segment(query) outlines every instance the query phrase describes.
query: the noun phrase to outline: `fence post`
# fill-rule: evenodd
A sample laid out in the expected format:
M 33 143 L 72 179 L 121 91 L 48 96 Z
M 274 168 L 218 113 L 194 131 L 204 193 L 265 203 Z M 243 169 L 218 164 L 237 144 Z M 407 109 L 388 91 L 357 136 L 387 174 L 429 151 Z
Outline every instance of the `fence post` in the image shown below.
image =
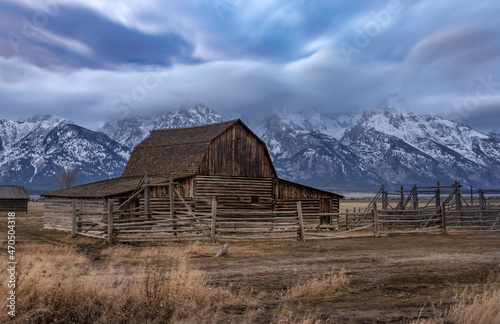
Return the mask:
M 349 228 L 348 227 L 348 221 L 349 215 L 348 217 L 349 209 L 346 209 L 345 222 L 345 226 L 346 232 Z
M 401 210 L 404 210 L 404 205 L 405 201 L 404 196 L 403 186 L 401 186 L 400 202 L 401 206 Z
M 298 201 L 297 204 L 297 208 L 299 223 L 299 228 L 300 238 L 302 242 L 305 242 L 304 228 L 302 211 L 301 202 L 302 201 Z
M 113 219 L 113 205 L 114 201 L 111 199 L 109 199 L 108 202 L 108 238 L 107 236 L 108 243 L 112 243 L 114 238 Z
M 483 216 L 483 210 L 485 209 L 485 205 L 484 194 L 482 190 L 480 189 L 478 189 L 478 194 L 480 214 L 480 219 L 482 222 Z
M 379 221 L 378 216 L 377 204 L 375 202 L 373 206 L 374 225 L 374 231 L 375 237 L 380 237 Z
M 176 217 L 175 217 L 174 192 L 174 186 L 173 179 L 171 176 L 169 179 L 169 188 L 170 206 L 170 210 L 172 222 L 172 228 L 174 231 L 174 236 L 177 236 L 177 226 L 175 220 Z
M 436 190 L 435 197 L 436 210 L 440 208 L 441 206 L 441 198 L 440 183 L 441 182 L 437 181 L 437 186 Z
M 212 242 L 216 242 L 216 222 L 217 206 L 217 202 L 216 197 L 212 197 L 212 215 L 211 234 L 211 238 Z
M 72 204 L 72 237 L 74 237 L 76 236 L 77 220 L 77 200 L 75 199 L 73 199 Z
M 462 200 L 461 195 L 460 184 L 457 179 L 456 181 L 455 179 L 455 209 L 458 211 L 460 211 L 462 206 Z
M 443 201 L 441 204 L 441 208 L 442 226 L 442 234 L 447 234 L 446 217 L 446 213 L 445 204 Z
M 412 191 L 413 195 L 413 204 L 414 210 L 418 210 L 419 205 L 418 192 L 417 185 L 415 184 Z
M 388 208 L 388 193 L 385 189 L 385 187 L 386 186 L 382 185 L 382 208 L 385 210 L 389 209 Z
M 150 198 L 149 181 L 147 180 L 145 181 L 144 196 L 144 205 L 145 217 L 146 219 L 150 219 L 151 218 L 150 207 Z

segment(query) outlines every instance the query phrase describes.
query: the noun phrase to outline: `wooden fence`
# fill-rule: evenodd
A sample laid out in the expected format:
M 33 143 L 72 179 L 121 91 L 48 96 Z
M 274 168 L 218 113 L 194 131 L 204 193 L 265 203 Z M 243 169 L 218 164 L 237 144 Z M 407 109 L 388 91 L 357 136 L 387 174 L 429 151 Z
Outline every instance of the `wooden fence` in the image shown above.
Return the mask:
M 155 241 L 192 239 L 229 240 L 291 239 L 296 240 L 336 238 L 346 236 L 358 235 L 379 237 L 383 234 L 440 233 L 463 233 L 486 232 L 500 233 L 500 209 L 489 209 L 447 210 L 444 201 L 439 209 L 404 210 L 384 209 L 378 210 L 377 203 L 372 203 L 372 211 L 336 213 L 319 213 L 303 212 L 302 203 L 297 202 L 295 211 L 218 210 L 217 201 L 213 198 L 211 212 L 194 212 L 189 209 L 169 215 L 163 215 L 159 213 L 147 213 L 143 210 L 130 210 L 126 213 L 121 211 L 117 202 L 110 199 L 107 208 L 107 213 L 90 213 L 78 209 L 76 199 L 73 203 L 72 235 L 81 235 L 121 242 Z

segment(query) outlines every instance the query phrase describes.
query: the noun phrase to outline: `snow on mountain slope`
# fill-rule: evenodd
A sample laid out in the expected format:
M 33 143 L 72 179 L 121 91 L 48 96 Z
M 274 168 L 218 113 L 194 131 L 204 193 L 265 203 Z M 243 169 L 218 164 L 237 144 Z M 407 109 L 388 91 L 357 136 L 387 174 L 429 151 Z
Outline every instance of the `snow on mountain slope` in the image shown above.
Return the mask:
M 3 144 L 3 148 L 5 149 L 21 141 L 28 135 L 34 132 L 41 134 L 47 134 L 52 128 L 62 124 L 72 124 L 74 123 L 64 118 L 39 114 L 22 121 L 18 121 L 0 120 L 0 140 Z
M 484 161 L 475 153 L 474 148 L 482 140 L 488 139 L 489 137 L 472 129 L 468 126 L 444 119 L 438 116 L 420 115 L 416 115 L 410 112 L 400 113 L 391 108 L 383 108 L 371 112 L 364 115 L 360 124 L 364 129 L 377 131 L 384 134 L 394 136 L 419 149 L 426 149 L 420 144 L 425 143 L 425 139 L 430 139 L 439 144 L 443 145 L 456 151 L 465 157 L 477 163 L 484 165 Z M 426 152 L 435 158 L 439 158 L 431 152 Z
M 321 185 L 325 187 L 342 183 L 347 179 L 353 182 L 377 183 L 382 179 L 365 169 L 358 162 L 358 158 L 351 149 L 344 145 L 332 136 L 316 131 L 326 125 L 322 123 L 319 127 L 314 127 L 310 119 L 304 119 L 305 114 L 300 114 L 286 118 L 281 118 L 277 116 L 271 117 L 265 124 L 260 126 L 258 130 L 262 139 L 266 142 L 275 167 L 280 177 L 290 180 L 310 184 Z M 310 128 L 315 131 L 306 131 Z M 336 129 L 338 124 L 335 124 Z
M 277 118 L 281 121 L 278 126 L 275 122 L 275 126 L 280 128 L 289 135 L 314 132 L 325 134 L 340 141 L 346 130 L 355 125 L 359 121 L 363 114 L 335 115 L 322 115 L 315 108 L 298 113 L 289 113 L 285 112 L 276 114 L 273 118 Z M 267 121 L 255 127 L 256 133 L 259 136 L 263 136 L 269 128 Z

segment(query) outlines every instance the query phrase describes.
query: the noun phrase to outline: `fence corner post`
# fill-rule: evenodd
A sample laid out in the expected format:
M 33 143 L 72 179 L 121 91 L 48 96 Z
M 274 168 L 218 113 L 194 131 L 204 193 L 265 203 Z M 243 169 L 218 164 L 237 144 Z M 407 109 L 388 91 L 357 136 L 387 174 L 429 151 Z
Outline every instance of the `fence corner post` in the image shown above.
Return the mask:
M 303 217 L 302 212 L 301 201 L 298 201 L 297 204 L 297 208 L 299 224 L 299 229 L 300 239 L 303 243 L 304 242 L 306 241 L 305 237 L 304 228 Z
M 374 225 L 374 234 L 376 238 L 380 237 L 379 220 L 378 215 L 377 204 L 378 203 L 374 202 L 373 207 Z
M 72 234 L 71 232 L 72 237 L 74 237 L 76 236 L 77 222 L 77 200 L 75 199 L 73 199 L 72 204 Z
M 113 219 L 113 207 L 114 201 L 111 199 L 109 199 L 108 202 L 108 235 L 107 239 L 108 243 L 113 243 L 114 236 Z
M 211 240 L 212 242 L 216 242 L 216 222 L 217 206 L 217 202 L 216 197 L 212 197 L 212 214 L 211 233 Z
M 441 226 L 442 230 L 442 234 L 447 234 L 446 216 L 445 202 L 442 202 L 441 205 L 441 210 L 442 224 Z
M 144 193 L 144 206 L 145 218 L 147 219 L 151 219 L 150 204 L 150 192 L 149 181 L 146 180 L 145 182 Z

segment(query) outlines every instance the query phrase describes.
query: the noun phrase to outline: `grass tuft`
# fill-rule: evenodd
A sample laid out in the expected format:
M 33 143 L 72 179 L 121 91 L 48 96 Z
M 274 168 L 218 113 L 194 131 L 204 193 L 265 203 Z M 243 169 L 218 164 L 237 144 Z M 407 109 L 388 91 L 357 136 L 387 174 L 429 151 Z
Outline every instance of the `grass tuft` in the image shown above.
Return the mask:
M 434 318 L 428 319 L 419 319 L 412 324 L 483 324 L 500 323 L 500 275 L 496 274 L 491 276 L 490 282 L 483 286 L 481 292 L 473 287 L 466 288 L 462 293 L 455 296 L 454 301 L 443 313 L 437 314 Z
M 332 268 L 331 272 L 319 278 L 315 277 L 293 286 L 288 289 L 283 297 L 286 300 L 315 296 L 324 295 L 330 295 L 343 290 L 349 285 L 349 279 L 344 269 L 337 272 Z

